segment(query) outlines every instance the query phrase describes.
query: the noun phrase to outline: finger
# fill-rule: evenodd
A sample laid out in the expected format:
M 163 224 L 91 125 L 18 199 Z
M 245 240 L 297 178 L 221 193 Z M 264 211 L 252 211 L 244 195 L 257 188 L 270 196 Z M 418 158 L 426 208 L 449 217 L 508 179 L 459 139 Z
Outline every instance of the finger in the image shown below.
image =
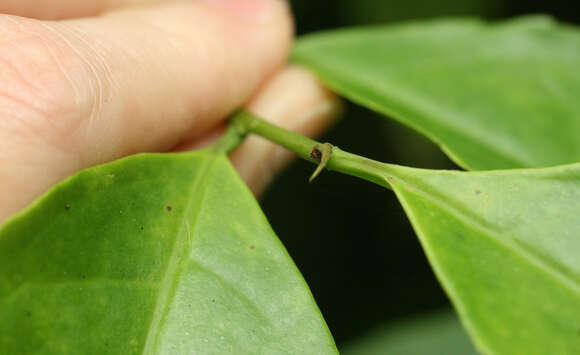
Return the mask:
M 54 20 L 78 17 L 94 16 L 113 9 L 131 5 L 159 2 L 163 0 L 0 0 L 0 13 L 15 15 L 46 20 Z
M 12 196 L 13 202 L 0 213 L 1 217 L 22 207 L 59 180 L 80 169 L 138 152 L 168 150 L 182 140 L 200 135 L 245 102 L 260 84 L 284 62 L 290 44 L 291 26 L 287 9 L 281 0 L 224 0 L 219 2 L 200 0 L 153 7 L 119 11 L 99 18 L 46 23 L 14 17 L 0 17 L 0 28 L 4 29 L 0 40 L 0 143 L 2 150 L 11 152 L 0 157 L 0 196 Z M 17 165 L 26 167 L 17 173 L 12 168 Z
M 261 90 L 248 106 L 249 110 L 277 125 L 307 136 L 315 137 L 323 132 L 340 112 L 341 108 L 340 102 L 336 96 L 326 89 L 314 75 L 305 69 L 297 66 L 290 66 L 275 77 Z M 234 165 L 253 192 L 257 195 L 261 194 L 278 172 L 290 162 L 294 155 L 289 151 L 258 136 L 249 136 L 245 142 L 232 153 L 231 158 Z

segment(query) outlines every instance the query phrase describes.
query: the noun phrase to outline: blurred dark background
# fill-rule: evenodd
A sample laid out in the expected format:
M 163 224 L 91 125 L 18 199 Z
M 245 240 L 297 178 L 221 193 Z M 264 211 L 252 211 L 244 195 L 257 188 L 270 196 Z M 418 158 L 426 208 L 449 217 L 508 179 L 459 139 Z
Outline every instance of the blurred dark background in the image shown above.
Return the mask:
M 280 176 L 263 197 L 261 203 L 273 227 L 306 279 L 339 347 L 372 329 L 398 319 L 448 307 L 449 302 L 429 266 L 405 214 L 391 191 L 357 179 L 326 171 L 311 185 L 306 181 L 315 167 L 303 161 L 297 161 Z M 552 0 L 548 1 L 452 0 L 338 0 L 332 1 L 292 0 L 298 35 L 326 29 L 366 24 L 389 23 L 435 17 L 476 16 L 492 20 L 533 13 L 550 14 L 560 20 L 572 23 L 580 23 L 580 1 Z M 453 169 L 457 168 L 435 145 L 413 131 L 362 108 L 347 102 L 345 115 L 321 140 L 330 142 L 346 150 L 382 161 L 424 168 Z

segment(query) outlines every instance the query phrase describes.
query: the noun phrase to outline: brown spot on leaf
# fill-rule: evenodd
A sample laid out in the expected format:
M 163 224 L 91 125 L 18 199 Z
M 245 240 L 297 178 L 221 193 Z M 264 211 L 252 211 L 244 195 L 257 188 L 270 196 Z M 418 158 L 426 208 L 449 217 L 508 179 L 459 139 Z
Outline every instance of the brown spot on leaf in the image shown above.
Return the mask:
M 475 194 L 478 195 L 482 192 L 479 190 L 475 190 Z
M 458 232 L 457 237 L 461 239 L 462 238 L 465 236 L 461 233 L 459 233 Z
M 250 249 L 255 249 L 255 246 L 254 245 L 250 245 Z
M 172 206 L 168 206 L 166 207 L 167 211 L 172 211 Z
M 31 312 L 29 311 L 26 312 L 26 317 L 30 318 L 31 316 Z
M 66 204 L 65 207 L 66 210 L 70 210 L 71 206 L 70 204 Z
M 394 182 L 394 178 L 392 176 L 388 176 L 387 180 L 390 182 Z

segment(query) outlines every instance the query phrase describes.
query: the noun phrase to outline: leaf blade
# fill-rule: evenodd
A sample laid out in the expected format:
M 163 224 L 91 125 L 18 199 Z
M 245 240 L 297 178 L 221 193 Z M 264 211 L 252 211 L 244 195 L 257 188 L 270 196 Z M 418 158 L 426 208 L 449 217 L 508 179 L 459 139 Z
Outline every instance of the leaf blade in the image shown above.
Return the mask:
M 564 354 L 573 354 L 580 346 L 578 331 L 580 327 L 580 263 L 576 256 L 580 246 L 580 220 L 576 217 L 580 207 L 580 163 L 561 167 L 490 172 L 466 172 L 434 171 L 391 166 L 387 168 L 392 186 L 410 219 L 432 266 L 478 348 L 484 353 L 539 354 L 554 351 Z
M 330 88 L 359 104 L 391 117 L 427 136 L 436 143 L 457 163 L 466 169 L 481 170 L 551 166 L 580 161 L 580 144 L 576 138 L 580 128 L 580 105 L 574 97 L 580 90 L 580 75 L 575 67 L 580 58 L 580 32 L 575 28 L 557 24 L 545 17 L 529 17 L 491 25 L 475 20 L 458 19 L 344 30 L 307 36 L 299 40 L 293 52 L 293 59 L 316 71 Z M 544 137 L 559 137 L 551 141 Z
M 313 348 L 324 353 L 336 352 L 334 343 L 303 279 L 272 231 L 252 196 L 223 155 L 203 151 L 181 155 L 141 155 L 88 170 L 58 186 L 30 209 L 6 224 L 0 231 L 0 349 L 2 353 L 42 353 L 154 354 L 198 351 L 204 353 L 226 349 L 247 353 L 261 349 L 272 350 L 272 337 L 281 337 L 281 333 L 296 335 L 279 342 L 289 349 Z M 200 261 L 211 276 L 206 277 L 190 267 Z M 256 292 L 245 296 L 245 308 L 238 307 L 248 287 Z M 209 263 L 199 255 L 211 256 L 221 262 Z M 242 232 L 231 230 L 232 224 L 245 226 Z M 222 291 L 229 281 L 229 292 Z M 257 272 L 269 268 L 269 272 Z
M 378 355 L 383 354 L 398 355 L 412 355 L 433 354 L 458 355 L 477 354 L 457 316 L 452 311 L 437 311 L 419 316 L 411 317 L 389 323 L 376 329 L 346 345 L 341 351 L 342 354 L 363 355 Z

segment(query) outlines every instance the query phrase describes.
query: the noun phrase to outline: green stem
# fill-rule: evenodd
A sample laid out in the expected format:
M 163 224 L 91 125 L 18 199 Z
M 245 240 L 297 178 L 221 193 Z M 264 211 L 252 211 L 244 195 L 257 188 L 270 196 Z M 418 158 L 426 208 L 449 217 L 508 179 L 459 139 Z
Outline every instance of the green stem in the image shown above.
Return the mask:
M 292 151 L 302 158 L 330 170 L 339 172 L 364 179 L 385 187 L 390 188 L 388 171 L 394 166 L 349 153 L 327 143 L 323 144 L 311 139 L 289 131 L 265 121 L 246 111 L 241 111 L 234 116 L 230 122 L 231 129 L 226 132 L 228 144 L 222 143 L 230 148 L 223 151 L 229 151 L 236 147 L 231 143 L 238 144 L 248 132 L 256 134 L 280 145 Z M 238 134 L 238 138 L 231 138 L 234 134 Z M 317 170 L 312 178 L 316 176 L 320 169 Z M 322 149 L 324 145 L 331 149 Z
M 230 121 L 224 133 L 211 147 L 214 152 L 221 153 L 229 153 L 241 144 L 247 135 L 247 131 L 245 127 L 239 122 L 235 119 L 237 116 L 236 114 Z
M 318 142 L 309 138 L 300 135 L 277 126 L 265 121 L 246 111 L 241 111 L 233 117 L 231 122 L 243 126 L 247 132 L 259 135 L 292 151 L 302 158 L 313 163 L 319 163 L 310 156 L 313 147 L 318 144 Z

